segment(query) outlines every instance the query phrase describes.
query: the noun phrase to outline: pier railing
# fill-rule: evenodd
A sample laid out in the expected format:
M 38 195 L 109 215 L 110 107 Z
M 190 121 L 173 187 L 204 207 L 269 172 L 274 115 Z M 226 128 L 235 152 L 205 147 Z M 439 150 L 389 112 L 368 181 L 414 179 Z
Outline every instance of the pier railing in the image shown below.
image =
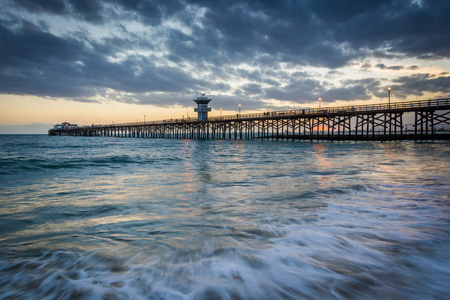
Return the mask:
M 311 108 L 291 110 L 275 111 L 261 113 L 230 115 L 219 117 L 216 116 L 207 118 L 211 121 L 220 120 L 245 119 L 266 118 L 280 117 L 283 118 L 291 116 L 308 115 L 333 114 L 334 113 L 348 113 L 369 112 L 392 111 L 401 110 L 405 112 L 408 111 L 412 111 L 423 108 L 450 108 L 450 98 L 443 98 L 441 99 L 436 99 L 402 102 L 374 104 L 351 106 L 328 107 L 318 108 Z

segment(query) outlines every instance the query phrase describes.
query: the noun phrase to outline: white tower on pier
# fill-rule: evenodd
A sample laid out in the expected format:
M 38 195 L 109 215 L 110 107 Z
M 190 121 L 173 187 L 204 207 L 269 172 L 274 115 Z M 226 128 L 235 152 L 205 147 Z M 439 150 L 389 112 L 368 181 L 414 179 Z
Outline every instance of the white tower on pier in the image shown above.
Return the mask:
M 198 112 L 198 121 L 206 121 L 208 117 L 208 112 L 211 111 L 211 108 L 208 108 L 208 103 L 213 99 L 209 99 L 204 95 L 206 94 L 202 94 L 202 96 L 200 96 L 193 100 L 194 101 L 196 102 L 198 106 L 198 107 L 193 111 Z

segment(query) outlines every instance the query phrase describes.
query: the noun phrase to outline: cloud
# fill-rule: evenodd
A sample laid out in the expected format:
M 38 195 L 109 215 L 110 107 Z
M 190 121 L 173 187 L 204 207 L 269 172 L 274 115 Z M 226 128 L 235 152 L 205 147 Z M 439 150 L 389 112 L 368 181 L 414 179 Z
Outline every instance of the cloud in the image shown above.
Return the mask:
M 381 64 L 377 64 L 376 67 L 383 70 L 385 69 L 390 70 L 401 70 L 405 67 L 401 66 L 386 66 L 385 64 L 379 63 Z
M 444 96 L 450 94 L 450 77 L 448 73 L 441 74 L 437 75 L 428 73 L 423 73 L 419 74 L 415 74 L 411 76 L 403 76 L 396 79 L 394 81 L 395 84 L 392 87 L 392 93 L 395 93 L 396 96 L 400 98 L 406 98 L 410 95 L 422 96 L 426 93 L 440 93 Z
M 272 87 L 264 89 L 265 96 L 270 99 L 275 99 L 280 100 L 291 101 L 299 103 L 304 103 L 316 98 L 324 92 L 324 89 L 319 81 L 313 79 L 305 76 L 306 77 L 299 77 L 290 79 L 288 84 L 278 87 Z
M 450 2 L 443 0 L 434 1 L 424 0 L 419 3 L 411 1 L 397 0 L 365 1 L 358 2 L 349 0 L 330 3 L 328 0 L 314 1 L 315 11 L 321 20 L 327 23 L 328 27 L 334 26 L 333 35 L 338 42 L 347 42 L 352 49 L 363 49 L 376 50 L 383 49 L 388 52 L 400 54 L 411 57 L 420 57 L 426 59 L 444 57 L 450 57 L 450 43 L 448 39 L 444 40 L 442 34 L 445 30 L 450 28 L 450 20 L 446 17 L 450 12 Z
M 107 55 L 111 53 L 107 49 L 114 48 L 113 43 L 105 45 L 90 41 L 90 47 L 86 46 L 86 42 L 70 37 L 60 37 L 52 34 L 35 25 L 28 22 L 23 22 L 21 30 L 15 31 L 0 25 L 0 46 L 3 52 L 0 62 L 1 71 L 0 76 L 0 90 L 5 93 L 18 94 L 31 94 L 41 96 L 79 98 L 93 97 L 106 89 L 112 89 L 123 92 L 138 93 L 149 91 L 169 92 L 182 91 L 188 88 L 195 89 L 201 89 L 211 85 L 207 82 L 195 78 L 190 74 L 179 68 L 167 65 L 158 65 L 153 61 L 157 61 L 156 57 L 129 56 L 125 60 L 118 62 L 109 61 Z M 98 50 L 105 49 L 104 53 Z
M 16 0 L 15 5 L 19 6 L 31 12 L 46 12 L 56 14 L 63 14 L 67 13 L 67 10 L 65 2 L 60 0 Z
M 186 103 L 185 99 L 197 91 L 210 91 L 229 101 L 233 96 L 249 102 L 248 107 L 265 106 L 264 99 L 305 103 L 320 96 L 327 99 L 362 100 L 378 95 L 384 78 L 351 79 L 342 68 L 357 65 L 364 71 L 372 67 L 387 71 L 417 72 L 422 61 L 436 61 L 450 58 L 450 41 L 446 35 L 450 29 L 450 2 L 442 0 L 405 1 L 401 0 L 359 1 L 347 0 L 337 1 L 315 0 L 289 1 L 238 1 L 171 0 L 163 1 L 141 0 L 18 0 L 5 2 L 5 9 L 0 15 L 0 93 L 66 98 L 78 101 L 98 101 L 102 98 L 114 99 L 118 101 L 169 106 L 175 104 Z M 392 79 L 404 97 L 430 92 L 440 94 L 448 93 L 446 76 L 416 74 Z M 307 71 L 308 67 L 323 69 L 325 75 Z M 410 67 L 384 60 L 414 62 Z M 378 62 L 375 66 L 371 61 L 374 57 Z
M 75 78 L 79 81 L 83 79 L 83 75 L 80 71 L 79 67 L 75 62 L 81 59 L 81 53 L 87 51 L 82 43 L 72 38 L 61 38 L 44 31 L 34 24 L 24 21 L 19 31 L 13 31 L 0 23 L 0 46 L 2 53 L 0 60 L 0 89 L 2 93 L 19 94 L 29 94 L 42 96 L 69 97 L 85 96 L 90 87 L 84 85 L 78 86 L 75 81 L 69 84 L 69 81 Z
M 371 78 L 365 78 L 367 79 L 350 80 L 346 80 L 342 82 L 342 87 L 333 87 L 324 92 L 323 98 L 325 102 L 327 99 L 332 100 L 367 100 L 371 98 L 374 92 L 379 90 L 381 84 L 379 80 Z

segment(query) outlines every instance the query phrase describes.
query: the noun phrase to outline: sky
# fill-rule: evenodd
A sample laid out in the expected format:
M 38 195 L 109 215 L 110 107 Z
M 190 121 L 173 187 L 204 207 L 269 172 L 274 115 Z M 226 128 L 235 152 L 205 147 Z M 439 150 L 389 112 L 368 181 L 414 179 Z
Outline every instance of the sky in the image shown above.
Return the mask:
M 210 115 L 235 114 L 240 103 L 242 113 L 318 107 L 318 97 L 322 98 L 322 107 L 388 102 L 387 86 L 391 87 L 391 102 L 449 97 L 450 90 L 450 0 L 259 0 L 252 1 L 158 0 L 0 0 L 0 129 L 0 133 L 45 133 L 54 124 L 66 121 L 79 124 L 103 124 L 165 119 L 195 116 L 193 98 L 203 93 L 212 98 Z

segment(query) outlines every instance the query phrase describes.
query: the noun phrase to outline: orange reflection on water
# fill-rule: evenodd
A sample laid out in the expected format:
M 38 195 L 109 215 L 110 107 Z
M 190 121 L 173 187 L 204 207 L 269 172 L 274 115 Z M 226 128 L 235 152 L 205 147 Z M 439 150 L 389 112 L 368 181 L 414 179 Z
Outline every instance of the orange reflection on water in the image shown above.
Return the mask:
M 316 144 L 312 146 L 315 152 L 314 155 L 316 158 L 318 162 L 318 165 L 321 170 L 325 170 L 330 168 L 333 166 L 332 165 L 326 158 L 326 157 L 325 153 L 328 147 L 323 144 Z
M 383 160 L 379 162 L 377 166 L 378 170 L 382 172 L 379 174 L 380 180 L 392 183 L 393 180 L 399 180 L 405 178 L 411 174 L 417 173 L 421 172 L 420 168 L 418 169 L 415 162 L 407 163 L 403 160 L 404 149 L 397 144 L 387 143 L 384 146 L 384 155 Z
M 395 158 L 399 157 L 399 153 L 398 148 L 394 145 L 392 145 L 388 143 L 386 143 L 385 145 L 384 143 L 385 155 L 386 156 L 390 158 L 391 160 L 393 156 Z
M 318 164 L 317 166 L 319 171 L 325 171 L 330 169 L 334 166 L 333 165 L 326 157 L 326 151 L 328 148 L 325 144 L 319 143 L 313 145 L 314 155 L 316 157 Z M 337 178 L 336 176 L 328 175 L 319 175 L 317 180 L 321 183 L 329 183 L 336 180 Z
M 194 182 L 195 175 L 192 171 L 193 169 L 192 160 L 189 160 L 185 159 L 184 161 L 183 159 L 183 164 L 181 170 L 181 175 L 183 178 L 183 184 L 184 192 L 187 193 L 191 193 L 195 192 L 196 188 L 196 184 Z M 183 157 L 187 157 L 191 154 L 192 154 L 193 141 L 188 139 L 185 139 L 182 141 L 183 145 L 183 150 L 182 148 Z M 185 205 L 189 207 L 189 205 L 186 201 Z

